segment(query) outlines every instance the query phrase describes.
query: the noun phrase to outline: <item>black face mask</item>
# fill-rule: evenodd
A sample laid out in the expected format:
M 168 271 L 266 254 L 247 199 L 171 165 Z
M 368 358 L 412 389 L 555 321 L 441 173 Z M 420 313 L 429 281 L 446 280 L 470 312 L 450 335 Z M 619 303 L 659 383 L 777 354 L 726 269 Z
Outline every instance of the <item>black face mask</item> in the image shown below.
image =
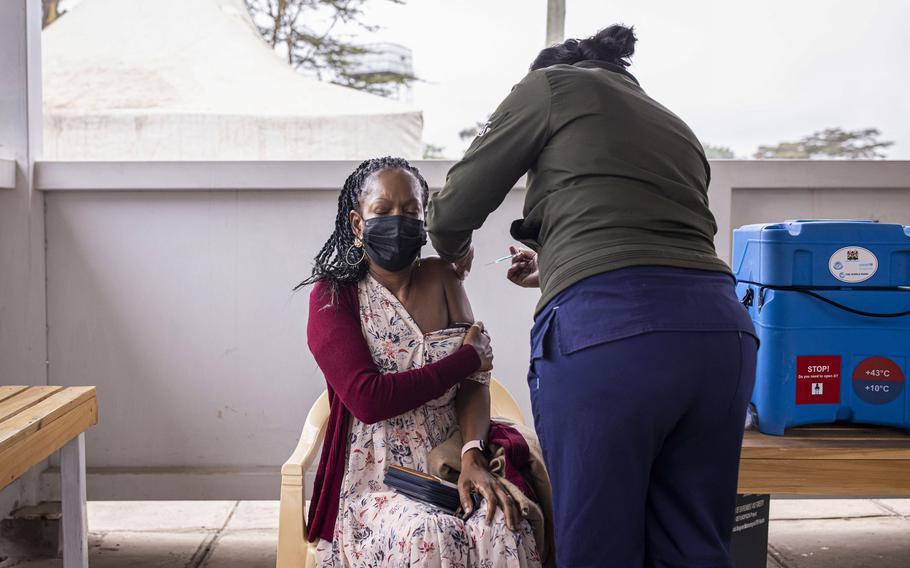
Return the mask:
M 418 256 L 423 245 L 427 244 L 427 236 L 423 221 L 412 217 L 402 216 L 380 216 L 365 220 L 363 238 L 365 249 L 371 260 L 384 269 L 393 272 L 402 270 L 412 263 Z

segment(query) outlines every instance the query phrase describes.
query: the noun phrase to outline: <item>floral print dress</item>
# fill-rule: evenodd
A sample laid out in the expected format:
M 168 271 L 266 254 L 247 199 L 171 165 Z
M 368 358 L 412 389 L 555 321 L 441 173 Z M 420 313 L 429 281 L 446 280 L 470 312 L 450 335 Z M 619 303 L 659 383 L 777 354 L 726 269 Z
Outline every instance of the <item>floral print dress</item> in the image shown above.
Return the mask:
M 316 552 L 318 566 L 328 568 L 380 568 L 419 567 L 460 568 L 539 567 L 540 563 L 531 527 L 525 520 L 515 532 L 507 528 L 501 509 L 497 509 L 492 525 L 486 525 L 486 503 L 465 522 L 432 506 L 409 498 L 387 487 L 383 482 L 386 465 L 395 464 L 426 472 L 429 451 L 446 440 L 457 427 L 455 404 L 457 385 L 437 399 L 397 417 L 369 425 L 352 418 L 346 467 L 333 541 L 319 540 Z M 461 347 L 465 333 L 463 329 L 447 329 L 424 334 L 394 295 L 370 275 L 359 283 L 360 312 L 363 332 L 380 373 L 393 373 L 420 367 L 444 357 Z M 478 373 L 469 378 L 484 383 L 489 383 L 489 373 Z

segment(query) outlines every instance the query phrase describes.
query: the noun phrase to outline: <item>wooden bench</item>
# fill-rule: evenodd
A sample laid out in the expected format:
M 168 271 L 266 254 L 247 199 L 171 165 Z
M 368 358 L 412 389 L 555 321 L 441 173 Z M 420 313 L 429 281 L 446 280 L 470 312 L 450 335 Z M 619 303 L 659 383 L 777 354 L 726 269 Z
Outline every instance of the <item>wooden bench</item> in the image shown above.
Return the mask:
M 788 429 L 786 437 L 765 435 L 755 431 L 747 432 L 743 444 L 739 480 L 739 492 L 744 493 L 813 496 L 874 497 L 910 497 L 910 434 L 895 429 L 832 425 Z
M 54 451 L 61 450 L 61 486 L 63 514 L 63 540 L 64 554 L 63 563 L 65 568 L 84 568 L 88 566 L 85 475 L 84 431 L 98 422 L 98 414 L 95 387 L 23 386 L 0 386 L 0 489 L 7 486 L 33 466 L 48 458 Z

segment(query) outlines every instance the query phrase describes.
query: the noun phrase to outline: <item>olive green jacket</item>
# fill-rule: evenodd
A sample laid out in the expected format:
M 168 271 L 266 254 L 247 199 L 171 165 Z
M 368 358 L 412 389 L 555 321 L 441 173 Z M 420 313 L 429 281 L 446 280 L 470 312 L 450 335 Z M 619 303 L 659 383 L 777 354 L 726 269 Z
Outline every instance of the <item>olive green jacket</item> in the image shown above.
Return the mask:
M 591 275 L 634 265 L 661 265 L 730 272 L 726 264 L 717 258 L 712 240 L 717 228 L 706 197 L 711 172 L 699 140 L 681 119 L 647 95 L 634 77 L 621 66 L 598 61 L 585 61 L 572 65 L 557 65 L 530 72 L 506 97 L 459 162 L 450 169 L 444 188 L 430 202 L 427 219 L 429 234 L 436 249 L 446 260 L 460 259 L 469 249 L 472 232 L 481 227 L 489 214 L 499 206 L 522 175 L 528 173 L 523 218 L 512 223 L 511 236 L 538 252 L 542 296 L 538 309 L 561 290 Z

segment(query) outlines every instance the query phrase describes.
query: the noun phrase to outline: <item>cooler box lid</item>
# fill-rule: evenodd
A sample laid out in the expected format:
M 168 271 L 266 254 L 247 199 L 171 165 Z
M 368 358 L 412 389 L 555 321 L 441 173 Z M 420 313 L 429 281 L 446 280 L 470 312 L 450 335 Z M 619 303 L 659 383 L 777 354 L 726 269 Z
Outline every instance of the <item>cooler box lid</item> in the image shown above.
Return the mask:
M 854 287 L 858 288 L 910 286 L 910 227 L 867 220 L 789 220 L 785 222 L 747 225 L 734 230 L 732 266 L 738 281 L 773 286 L 824 287 Z

